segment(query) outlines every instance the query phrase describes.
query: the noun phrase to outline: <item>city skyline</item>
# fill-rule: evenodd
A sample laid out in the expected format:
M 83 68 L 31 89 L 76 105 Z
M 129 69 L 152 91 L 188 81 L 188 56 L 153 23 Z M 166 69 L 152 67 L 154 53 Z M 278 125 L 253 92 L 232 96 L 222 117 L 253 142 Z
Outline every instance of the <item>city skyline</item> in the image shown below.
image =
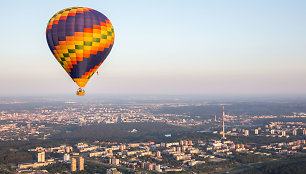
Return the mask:
M 269 166 L 269 170 L 280 171 L 284 170 L 295 171 L 304 171 L 306 146 L 305 101 L 285 102 L 268 100 L 264 102 L 252 101 L 239 101 L 225 102 L 216 100 L 210 101 L 199 101 L 174 98 L 166 100 L 144 99 L 130 99 L 126 102 L 106 102 L 102 99 L 89 102 L 73 100 L 69 101 L 40 99 L 40 102 L 12 98 L 0 104 L 0 140 L 1 150 L 0 161 L 5 164 L 1 165 L 0 171 L 33 172 L 67 173 L 81 170 L 85 173 L 111 173 L 146 172 L 150 171 L 161 172 L 179 171 L 183 173 L 202 172 L 216 173 L 223 172 L 230 173 L 260 171 L 260 173 L 267 173 L 264 166 Z M 16 168 L 7 168 L 13 163 Z M 12 153 L 11 149 L 16 149 Z
M 186 94 L 208 94 L 212 93 L 239 94 L 279 94 L 283 93 L 292 94 L 305 93 L 306 78 L 305 60 L 306 52 L 304 48 L 306 37 L 305 10 L 306 3 L 301 1 L 250 1 L 246 2 L 238 1 L 157 1 L 153 2 L 131 1 L 96 1 L 92 0 L 62 1 L 56 0 L 49 3 L 36 0 L 31 0 L 17 3 L 13 1 L 6 2 L 1 8 L 1 19 L 6 25 L 0 29 L 3 41 L 0 46 L 2 62 L 0 66 L 1 95 L 25 94 L 29 95 L 54 94 L 61 94 L 74 95 L 77 87 L 58 63 L 49 50 L 46 42 L 45 31 L 48 21 L 52 15 L 62 9 L 74 6 L 83 6 L 92 8 L 102 12 L 112 21 L 115 31 L 115 43 L 112 51 L 109 56 L 99 69 L 99 76 L 95 74 L 86 87 L 88 94 Z

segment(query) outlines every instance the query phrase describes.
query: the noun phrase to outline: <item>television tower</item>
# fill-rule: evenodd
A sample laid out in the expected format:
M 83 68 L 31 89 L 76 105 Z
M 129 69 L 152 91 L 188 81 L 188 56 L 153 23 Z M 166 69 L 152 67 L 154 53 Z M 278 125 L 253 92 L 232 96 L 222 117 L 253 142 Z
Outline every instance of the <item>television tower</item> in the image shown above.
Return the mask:
M 223 120 L 222 118 L 223 126 L 223 134 L 222 139 L 226 139 L 225 134 L 224 123 L 225 119 L 224 118 L 225 114 L 224 109 L 224 103 L 223 105 Z

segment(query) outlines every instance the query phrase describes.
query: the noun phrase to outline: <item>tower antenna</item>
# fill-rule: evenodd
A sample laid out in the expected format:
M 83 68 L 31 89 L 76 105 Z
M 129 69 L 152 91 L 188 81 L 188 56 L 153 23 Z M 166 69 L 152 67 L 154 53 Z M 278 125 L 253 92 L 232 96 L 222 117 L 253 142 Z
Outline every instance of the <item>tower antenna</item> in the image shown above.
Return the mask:
M 224 109 L 224 103 L 223 105 L 223 121 L 222 119 L 223 125 L 223 134 L 222 139 L 226 139 L 225 135 L 224 122 L 225 121 L 224 118 L 225 114 Z

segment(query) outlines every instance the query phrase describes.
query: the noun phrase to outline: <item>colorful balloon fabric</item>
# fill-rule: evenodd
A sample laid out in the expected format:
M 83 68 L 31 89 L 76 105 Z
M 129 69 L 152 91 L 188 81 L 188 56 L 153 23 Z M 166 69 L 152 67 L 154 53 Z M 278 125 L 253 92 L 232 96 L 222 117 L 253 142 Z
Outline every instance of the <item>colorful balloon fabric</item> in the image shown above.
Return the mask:
M 57 60 L 74 81 L 75 81 L 80 88 L 85 86 L 88 81 L 107 57 L 111 50 L 114 43 L 114 29 L 108 18 L 98 11 L 84 7 L 72 7 L 60 11 L 51 18 L 47 26 L 46 35 L 49 47 Z

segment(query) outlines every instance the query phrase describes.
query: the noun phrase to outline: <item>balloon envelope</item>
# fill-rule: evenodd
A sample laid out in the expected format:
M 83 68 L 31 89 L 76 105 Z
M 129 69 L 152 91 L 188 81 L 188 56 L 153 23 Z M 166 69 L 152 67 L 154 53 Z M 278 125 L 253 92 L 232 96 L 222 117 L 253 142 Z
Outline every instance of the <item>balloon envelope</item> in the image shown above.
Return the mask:
M 47 26 L 46 33 L 47 41 L 50 49 L 57 60 L 69 75 L 77 84 L 80 88 L 85 86 L 88 81 L 106 58 L 111 51 L 114 41 L 114 29 L 108 18 L 98 11 L 84 7 L 72 7 L 60 11 L 51 18 Z

